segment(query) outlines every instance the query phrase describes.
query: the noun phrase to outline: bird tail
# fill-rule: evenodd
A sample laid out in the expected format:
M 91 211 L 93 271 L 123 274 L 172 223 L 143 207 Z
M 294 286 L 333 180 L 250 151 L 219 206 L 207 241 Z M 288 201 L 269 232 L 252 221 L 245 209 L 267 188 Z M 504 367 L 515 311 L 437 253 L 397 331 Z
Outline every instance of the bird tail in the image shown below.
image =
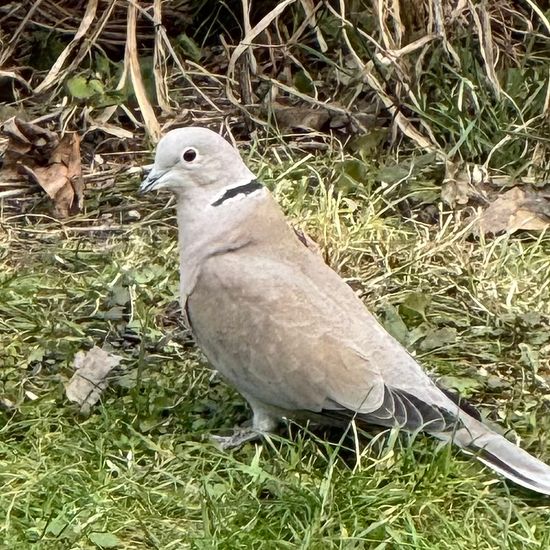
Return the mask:
M 550 495 L 550 467 L 509 441 L 473 416 L 479 414 L 472 407 L 446 392 L 436 388 L 430 393 L 425 392 L 421 398 L 402 390 L 385 387 L 383 403 L 379 408 L 373 411 L 357 413 L 350 409 L 343 408 L 323 410 L 323 418 L 355 420 L 368 424 L 375 424 L 383 426 L 398 426 L 410 431 L 422 430 L 442 440 L 451 441 L 489 467 L 517 484 L 543 494 Z
M 524 487 L 546 495 L 550 495 L 550 467 L 492 430 L 487 426 L 467 414 L 460 414 L 461 425 L 451 434 L 447 434 L 446 440 L 451 435 L 451 440 L 465 451 L 472 454 L 480 461 L 503 476 Z M 433 435 L 442 436 L 442 433 Z

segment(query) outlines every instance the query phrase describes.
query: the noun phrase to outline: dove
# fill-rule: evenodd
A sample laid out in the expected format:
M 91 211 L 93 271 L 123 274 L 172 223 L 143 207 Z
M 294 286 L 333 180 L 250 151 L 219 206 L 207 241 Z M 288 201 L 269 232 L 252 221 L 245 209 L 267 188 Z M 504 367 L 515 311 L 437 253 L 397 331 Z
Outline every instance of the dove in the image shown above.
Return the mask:
M 237 149 L 213 131 L 199 127 L 186 127 L 169 131 L 158 144 L 152 169 L 140 187 L 141 193 L 165 189 L 176 196 L 180 265 L 180 293 L 182 312 L 196 342 L 212 366 L 247 400 L 252 411 L 252 427 L 219 440 L 224 448 L 234 447 L 274 431 L 282 420 L 311 418 L 318 422 L 383 426 L 414 432 L 420 431 L 453 443 L 514 483 L 546 495 L 550 495 L 550 467 L 491 429 L 473 411 L 439 387 L 412 356 L 379 323 L 348 284 L 297 236 L 272 194 L 244 164 Z

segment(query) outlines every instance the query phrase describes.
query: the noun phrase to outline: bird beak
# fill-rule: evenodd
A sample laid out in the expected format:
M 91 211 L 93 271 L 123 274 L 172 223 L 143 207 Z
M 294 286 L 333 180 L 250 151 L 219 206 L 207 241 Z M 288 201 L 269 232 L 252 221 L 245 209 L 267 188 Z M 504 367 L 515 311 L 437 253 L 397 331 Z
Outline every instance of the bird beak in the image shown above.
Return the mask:
M 144 194 L 157 188 L 160 181 L 166 172 L 164 171 L 158 171 L 153 167 L 147 166 L 143 169 L 151 168 L 145 179 L 142 182 L 139 189 L 139 194 Z

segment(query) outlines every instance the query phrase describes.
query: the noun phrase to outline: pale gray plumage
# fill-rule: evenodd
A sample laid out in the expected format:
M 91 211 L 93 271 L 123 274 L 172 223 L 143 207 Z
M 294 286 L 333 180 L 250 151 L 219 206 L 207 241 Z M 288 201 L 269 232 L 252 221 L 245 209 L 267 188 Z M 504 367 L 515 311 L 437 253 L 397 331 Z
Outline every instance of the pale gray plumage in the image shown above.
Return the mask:
M 545 494 L 550 494 L 550 468 L 495 432 L 462 409 L 432 382 L 406 350 L 383 329 L 348 285 L 297 238 L 269 191 L 260 185 L 230 144 L 212 131 L 202 128 L 191 127 L 170 131 L 158 144 L 154 166 L 140 190 L 168 189 L 177 196 L 181 276 L 181 302 L 198 345 L 215 368 L 247 399 L 253 411 L 253 429 L 260 433 L 273 430 L 282 417 L 302 417 L 310 414 L 329 422 L 350 420 L 427 432 L 439 438 L 452 441 L 495 470 L 519 484 Z M 246 440 L 250 434 L 232 438 L 230 444 Z

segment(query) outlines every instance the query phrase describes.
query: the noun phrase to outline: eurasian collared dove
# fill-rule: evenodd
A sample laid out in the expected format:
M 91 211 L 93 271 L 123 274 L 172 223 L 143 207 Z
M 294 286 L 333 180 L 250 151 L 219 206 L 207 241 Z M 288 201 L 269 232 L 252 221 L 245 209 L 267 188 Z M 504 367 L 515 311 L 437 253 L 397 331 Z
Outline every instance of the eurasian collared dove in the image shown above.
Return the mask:
M 226 439 L 225 446 L 234 446 L 274 429 L 282 418 L 307 417 L 337 421 L 400 427 L 411 431 L 422 430 L 474 454 L 483 463 L 520 485 L 550 495 L 550 468 L 479 421 L 436 386 L 411 355 L 377 321 L 354 292 L 322 259 L 299 241 L 270 192 L 254 176 L 231 145 L 217 134 L 205 128 L 189 127 L 170 131 L 158 144 L 153 168 L 140 187 L 142 192 L 166 188 L 176 194 L 181 278 L 181 305 L 196 341 L 212 365 L 248 400 L 253 412 L 252 430 Z

